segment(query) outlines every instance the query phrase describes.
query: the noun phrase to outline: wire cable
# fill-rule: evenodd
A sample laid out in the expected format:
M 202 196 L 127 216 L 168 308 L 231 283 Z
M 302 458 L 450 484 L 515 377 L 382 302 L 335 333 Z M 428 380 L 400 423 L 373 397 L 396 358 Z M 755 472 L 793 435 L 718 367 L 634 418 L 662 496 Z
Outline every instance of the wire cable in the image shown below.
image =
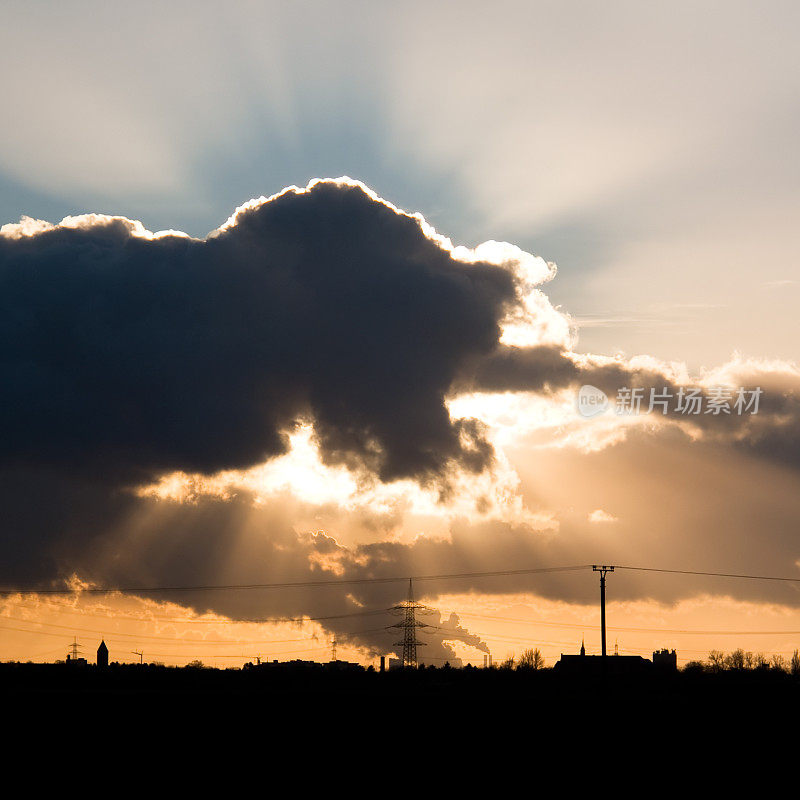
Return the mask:
M 749 574 L 686 570 L 620 565 L 615 565 L 615 570 L 622 570 L 658 573 L 702 576 L 721 577 L 739 579 L 774 581 L 781 582 L 800 583 L 800 577 L 770 576 Z
M 259 590 L 305 588 L 316 588 L 334 586 L 395 583 L 408 581 L 409 577 L 415 581 L 427 581 L 508 576 L 565 572 L 590 569 L 592 565 L 575 565 L 569 566 L 488 571 L 480 572 L 391 577 L 354 578 L 255 584 L 237 584 L 181 586 L 129 587 L 94 587 L 62 589 L 8 588 L 0 589 L 0 596 L 19 594 L 56 595 L 89 594 L 143 594 L 245 590 Z

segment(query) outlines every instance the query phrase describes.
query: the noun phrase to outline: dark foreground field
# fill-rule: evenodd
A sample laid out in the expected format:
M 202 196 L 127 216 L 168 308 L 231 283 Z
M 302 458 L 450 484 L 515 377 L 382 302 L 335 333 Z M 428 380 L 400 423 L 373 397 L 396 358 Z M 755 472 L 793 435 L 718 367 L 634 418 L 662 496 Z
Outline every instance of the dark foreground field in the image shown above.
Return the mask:
M 238 710 L 276 715 L 305 713 L 353 716 L 356 711 L 368 717 L 378 713 L 386 717 L 433 710 L 493 721 L 521 718 L 560 718 L 569 713 L 588 713 L 597 704 L 621 713 L 667 722 L 682 718 L 714 719 L 734 707 L 739 715 L 765 716 L 775 713 L 793 714 L 800 710 L 800 678 L 778 670 L 729 670 L 716 673 L 696 670 L 654 672 L 641 675 L 561 675 L 552 669 L 530 670 L 434 668 L 380 672 L 334 665 L 269 664 L 243 669 L 179 668 L 150 665 L 111 665 L 104 669 L 86 665 L 0 663 L 0 696 L 5 708 L 24 707 L 45 714 L 48 709 L 147 708 L 168 707 L 234 713 Z
M 639 794 L 649 786 L 686 780 L 720 790 L 727 785 L 738 792 L 743 775 L 794 764 L 800 703 L 800 679 L 779 671 L 676 672 L 633 676 L 563 676 L 551 670 L 431 669 L 382 673 L 325 666 L 270 665 L 242 670 L 113 665 L 104 670 L 91 666 L 0 664 L 0 705 L 15 755 L 6 754 L 6 764 L 17 766 L 17 753 L 45 755 L 66 765 L 81 764 L 83 774 L 118 772 L 142 776 L 165 770 L 207 790 L 221 776 L 246 774 L 248 782 L 289 771 L 292 785 L 305 787 L 339 774 L 360 780 L 379 773 L 379 787 L 402 779 L 403 763 L 409 763 L 410 780 L 432 792 L 495 793 L 528 781 L 540 788 L 555 775 L 561 785 L 590 782 L 601 769 L 614 769 L 618 780 Z

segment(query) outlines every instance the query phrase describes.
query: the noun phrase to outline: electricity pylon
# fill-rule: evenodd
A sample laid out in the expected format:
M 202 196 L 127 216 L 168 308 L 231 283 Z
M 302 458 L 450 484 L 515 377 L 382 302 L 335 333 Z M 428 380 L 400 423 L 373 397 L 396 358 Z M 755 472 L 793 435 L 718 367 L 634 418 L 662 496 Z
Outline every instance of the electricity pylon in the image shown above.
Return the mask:
M 402 658 L 401 663 L 403 667 L 418 668 L 417 648 L 426 644 L 417 640 L 417 629 L 430 626 L 422 622 L 417 621 L 415 615 L 418 610 L 427 610 L 425 606 L 418 604 L 414 600 L 412 579 L 409 580 L 408 600 L 391 608 L 403 614 L 403 621 L 388 627 L 403 629 L 403 641 L 395 642 L 393 646 L 402 646 Z

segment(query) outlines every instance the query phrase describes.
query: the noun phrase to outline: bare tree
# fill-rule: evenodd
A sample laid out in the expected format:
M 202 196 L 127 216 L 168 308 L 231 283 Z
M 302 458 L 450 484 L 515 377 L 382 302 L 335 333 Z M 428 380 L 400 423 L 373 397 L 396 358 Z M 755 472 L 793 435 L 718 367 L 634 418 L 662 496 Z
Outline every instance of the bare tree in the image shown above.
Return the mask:
M 541 652 L 538 648 L 531 648 L 523 651 L 517 663 L 517 669 L 532 669 L 537 670 L 543 668 L 545 664 L 544 658 Z
M 740 648 L 733 651 L 724 657 L 724 668 L 730 670 L 744 670 L 747 666 L 747 654 Z M 748 655 L 752 658 L 752 654 Z
M 740 648 L 726 654 L 721 651 L 714 650 L 709 653 L 708 664 L 711 671 L 728 670 L 732 671 L 777 669 L 782 670 L 786 669 L 786 663 L 782 656 L 777 655 L 770 658 L 764 653 L 754 653 L 750 651 L 745 651 Z M 796 669 L 800 673 L 800 655 L 798 655 Z M 792 662 L 794 665 L 794 656 Z
M 800 652 L 796 649 L 795 649 L 792 656 L 790 666 L 790 670 L 792 675 L 796 676 L 800 675 Z
M 712 671 L 720 671 L 727 668 L 726 663 L 727 660 L 725 655 L 722 651 L 716 650 L 712 650 L 709 654 L 708 659 L 709 665 Z

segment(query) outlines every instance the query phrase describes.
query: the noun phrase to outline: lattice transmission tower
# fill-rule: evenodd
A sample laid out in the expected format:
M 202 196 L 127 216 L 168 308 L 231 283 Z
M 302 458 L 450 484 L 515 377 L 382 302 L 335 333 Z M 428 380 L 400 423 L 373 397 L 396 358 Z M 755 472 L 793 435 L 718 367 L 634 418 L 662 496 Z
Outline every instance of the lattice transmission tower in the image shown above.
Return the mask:
M 77 638 L 75 636 L 73 642 L 69 647 L 68 660 L 78 661 L 81 656 L 81 649 L 77 642 Z
M 409 579 L 408 599 L 400 604 L 392 607 L 393 610 L 403 615 L 403 621 L 389 627 L 403 630 L 403 639 L 399 642 L 395 642 L 393 646 L 402 646 L 402 657 L 401 662 L 403 667 L 418 668 L 417 648 L 426 645 L 418 640 L 417 635 L 418 629 L 430 626 L 416 619 L 416 612 L 429 610 L 423 605 L 416 603 L 414 599 L 412 579 Z

